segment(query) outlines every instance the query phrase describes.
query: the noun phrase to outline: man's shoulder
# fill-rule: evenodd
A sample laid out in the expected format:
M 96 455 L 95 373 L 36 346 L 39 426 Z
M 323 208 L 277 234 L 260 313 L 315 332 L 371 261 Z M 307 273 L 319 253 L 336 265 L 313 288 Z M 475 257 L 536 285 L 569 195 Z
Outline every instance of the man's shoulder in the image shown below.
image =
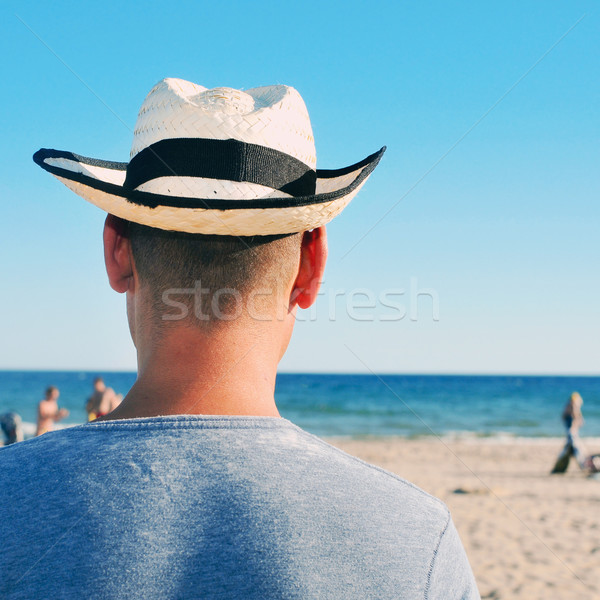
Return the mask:
M 175 479 L 196 470 L 206 479 L 223 486 L 242 480 L 272 500 L 281 495 L 295 496 L 307 506 L 313 502 L 320 503 L 325 496 L 334 499 L 338 507 L 351 513 L 359 507 L 376 506 L 379 515 L 388 514 L 432 531 L 442 531 L 449 518 L 449 512 L 444 503 L 398 475 L 366 462 L 345 452 L 283 419 L 208 417 L 173 417 L 96 422 L 47 433 L 40 437 L 8 448 L 0 452 L 0 465 L 13 463 L 19 470 L 37 462 L 41 473 L 45 469 L 70 471 L 72 478 L 74 465 L 85 466 L 85 472 L 113 470 L 115 464 L 127 463 L 147 466 L 157 473 L 164 468 L 169 470 L 169 477 Z
M 204 548 L 203 560 L 213 566 L 205 572 L 223 574 L 223 581 L 235 581 L 240 569 L 246 569 L 247 581 L 263 577 L 254 571 L 266 561 L 240 560 L 240 552 L 245 557 L 267 556 L 274 575 L 269 581 L 289 577 L 305 586 L 309 597 L 324 597 L 323 588 L 332 592 L 328 597 L 341 597 L 346 589 L 363 590 L 362 597 L 424 597 L 430 576 L 445 572 L 445 559 L 459 554 L 460 544 L 447 536 L 452 529 L 446 505 L 397 475 L 360 460 L 281 419 L 176 417 L 91 423 L 51 433 L 0 450 L 0 469 L 14 466 L 15 486 L 0 491 L 0 504 L 6 504 L 8 517 L 0 522 L 0 533 L 7 539 L 14 537 L 16 523 L 36 545 L 58 533 L 65 522 L 73 523 L 67 542 L 73 547 L 93 539 L 89 554 L 80 558 L 84 561 L 108 560 L 104 539 L 119 540 L 119 549 L 133 565 L 140 565 L 136 545 L 123 543 L 132 537 L 149 536 L 157 542 L 156 554 L 169 557 L 174 569 L 180 568 L 181 559 Z M 111 535 L 94 538 L 91 532 L 98 527 L 98 516 L 105 514 L 108 506 L 112 514 L 127 516 L 101 524 Z M 173 555 L 171 545 L 174 534 L 185 551 Z M 198 570 L 195 585 L 205 585 L 202 568 Z M 43 516 L 50 510 L 62 518 L 50 521 Z M 81 518 L 89 513 L 95 518 Z
M 39 453 L 48 453 L 58 458 L 90 449 L 93 453 L 97 446 L 102 446 L 109 453 L 137 455 L 140 460 L 158 461 L 166 455 L 177 461 L 190 460 L 189 448 L 194 448 L 193 460 L 197 461 L 199 453 L 205 456 L 204 461 L 215 465 L 235 457 L 241 458 L 240 467 L 257 468 L 262 464 L 289 474 L 307 476 L 322 473 L 333 475 L 331 484 L 357 478 L 377 487 L 408 496 L 437 508 L 443 515 L 447 514 L 447 508 L 443 503 L 400 476 L 362 460 L 307 432 L 284 419 L 249 417 L 200 417 L 179 416 L 93 422 L 48 433 L 41 437 L 12 446 L 9 454 L 5 454 L 0 460 L 9 460 L 9 455 L 21 460 Z M 155 441 L 151 452 L 139 453 L 139 447 L 147 449 L 147 442 Z M 176 447 L 169 441 L 177 439 Z
M 94 422 L 49 433 L 41 437 L 13 447 L 11 454 L 19 454 L 20 461 L 41 452 L 52 455 L 58 460 L 70 461 L 70 455 L 85 453 L 87 448 L 93 454 L 99 445 L 105 449 L 104 455 L 130 455 L 138 460 L 158 462 L 167 457 L 174 462 L 201 461 L 203 465 L 217 471 L 222 463 L 235 461 L 239 470 L 262 471 L 266 468 L 279 472 L 280 477 L 318 479 L 331 486 L 358 485 L 352 493 L 368 493 L 372 488 L 378 492 L 387 491 L 386 495 L 393 499 L 399 494 L 419 504 L 423 503 L 442 516 L 447 515 L 447 509 L 443 503 L 400 476 L 364 461 L 307 432 L 284 419 L 252 417 L 200 417 L 179 416 Z M 147 445 L 153 443 L 150 452 Z
M 338 448 L 330 443 L 301 430 L 297 430 L 311 447 L 320 448 L 323 459 L 331 464 L 333 470 L 340 474 L 340 485 L 345 485 L 353 480 L 360 485 L 352 489 L 353 496 L 362 493 L 377 495 L 381 504 L 387 501 L 395 505 L 402 503 L 404 507 L 415 507 L 415 513 L 427 513 L 428 518 L 437 526 L 444 525 L 448 522 L 450 514 L 446 505 L 439 499 L 426 492 L 411 482 L 399 475 L 367 462 Z

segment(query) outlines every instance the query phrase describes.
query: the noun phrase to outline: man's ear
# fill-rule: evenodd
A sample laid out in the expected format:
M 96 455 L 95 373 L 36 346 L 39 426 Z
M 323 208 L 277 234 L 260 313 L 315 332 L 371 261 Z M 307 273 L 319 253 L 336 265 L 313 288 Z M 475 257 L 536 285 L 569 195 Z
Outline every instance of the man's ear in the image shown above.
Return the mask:
M 323 226 L 303 233 L 301 248 L 301 254 L 298 274 L 291 292 L 290 301 L 290 307 L 295 304 L 304 309 L 308 308 L 315 302 L 324 273 L 327 256 L 327 249 L 326 228 Z
M 111 287 L 119 293 L 123 293 L 132 288 L 133 282 L 133 264 L 129 239 L 127 233 L 128 225 L 126 221 L 112 215 L 108 214 L 105 222 L 103 236 L 105 265 Z

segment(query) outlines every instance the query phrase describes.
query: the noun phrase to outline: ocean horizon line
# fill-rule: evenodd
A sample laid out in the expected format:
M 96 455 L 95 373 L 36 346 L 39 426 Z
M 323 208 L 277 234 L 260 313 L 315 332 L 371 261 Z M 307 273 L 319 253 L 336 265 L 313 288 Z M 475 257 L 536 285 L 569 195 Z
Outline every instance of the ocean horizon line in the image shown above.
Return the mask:
M 416 377 L 497 377 L 564 378 L 600 378 L 600 373 L 578 372 L 475 372 L 462 371 L 452 372 L 420 371 L 375 372 L 367 371 L 309 371 L 303 370 L 293 371 L 277 371 L 277 375 L 338 376 L 360 376 L 383 377 L 391 376 Z M 81 374 L 137 374 L 137 369 L 103 369 L 53 368 L 6 368 L 0 367 L 0 373 L 58 373 Z

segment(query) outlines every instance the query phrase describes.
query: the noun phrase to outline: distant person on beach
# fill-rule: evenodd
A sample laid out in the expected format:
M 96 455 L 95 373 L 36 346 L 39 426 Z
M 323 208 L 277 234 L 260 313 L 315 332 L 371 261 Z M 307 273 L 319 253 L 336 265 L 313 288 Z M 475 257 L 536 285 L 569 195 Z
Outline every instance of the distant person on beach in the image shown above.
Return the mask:
M 71 153 L 41 149 L 34 158 L 73 189 L 109 212 L 104 227 L 104 256 L 110 287 L 126 296 L 129 329 L 137 351 L 139 376 L 122 403 L 108 417 L 0 452 L 0 472 L 11 472 L 11 492 L 0 489 L 1 597 L 40 598 L 187 598 L 265 600 L 280 598 L 469 600 L 479 598 L 473 573 L 446 505 L 399 477 L 346 454 L 280 417 L 274 395 L 277 367 L 288 346 L 299 309 L 309 308 L 316 301 L 327 258 L 326 223 L 339 214 L 369 177 L 384 149 L 351 166 L 336 170 L 316 171 L 315 145 L 306 107 L 297 91 L 281 84 L 242 91 L 229 88 L 208 89 L 186 81 L 166 78 L 151 90 L 138 115 L 130 165 L 87 158 Z
M 581 407 L 584 401 L 578 392 L 573 392 L 564 408 L 562 415 L 562 419 L 566 429 L 566 443 L 557 460 L 552 473 L 566 472 L 571 455 L 575 458 L 581 469 L 585 469 L 585 456 L 580 446 L 579 433 L 579 429 L 584 423 Z
M 23 437 L 22 420 L 20 415 L 14 412 L 9 412 L 0 415 L 0 427 L 4 436 L 4 440 L 0 440 L 0 446 L 4 445 L 5 446 L 21 441 L 25 438 Z
M 57 387 L 53 386 L 49 386 L 46 391 L 44 399 L 39 402 L 38 407 L 37 424 L 36 437 L 53 429 L 55 423 L 61 420 L 69 415 L 69 411 L 63 408 L 59 408 L 57 402 L 59 395 L 59 391 Z
M 88 421 L 92 421 L 108 414 L 114 410 L 120 403 L 122 396 L 116 394 L 112 388 L 106 386 L 101 377 L 96 377 L 93 382 L 93 392 L 86 404 L 86 410 L 88 414 Z

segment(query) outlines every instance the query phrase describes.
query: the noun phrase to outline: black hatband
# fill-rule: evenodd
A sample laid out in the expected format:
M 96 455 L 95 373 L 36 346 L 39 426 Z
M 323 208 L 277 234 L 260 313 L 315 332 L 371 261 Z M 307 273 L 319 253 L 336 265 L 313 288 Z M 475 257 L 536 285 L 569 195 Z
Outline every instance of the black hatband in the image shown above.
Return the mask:
M 133 157 L 127 168 L 127 172 L 124 189 L 134 190 L 144 183 L 157 178 L 170 176 L 207 178 L 259 184 L 277 190 L 295 197 L 314 195 L 316 185 L 316 171 L 311 169 L 303 162 L 282 152 L 263 146 L 241 142 L 233 139 L 228 140 L 188 138 L 164 139 L 146 148 Z
M 108 161 L 59 150 L 42 148 L 33 155 L 33 161 L 46 171 L 62 179 L 79 183 L 90 188 L 128 201 L 139 206 L 154 208 L 161 206 L 185 209 L 226 210 L 269 209 L 280 209 L 320 204 L 337 200 L 347 195 L 363 183 L 380 161 L 386 149 L 385 145 L 377 152 L 349 167 L 337 170 L 317 170 L 317 179 L 330 179 L 356 171 L 356 177 L 350 183 L 334 190 L 313 195 L 298 197 L 264 198 L 238 200 L 221 198 L 198 198 L 170 196 L 135 190 L 127 190 L 122 186 L 66 167 L 49 164 L 48 160 L 63 158 L 83 166 L 90 165 L 117 171 L 125 172 L 128 163 Z

